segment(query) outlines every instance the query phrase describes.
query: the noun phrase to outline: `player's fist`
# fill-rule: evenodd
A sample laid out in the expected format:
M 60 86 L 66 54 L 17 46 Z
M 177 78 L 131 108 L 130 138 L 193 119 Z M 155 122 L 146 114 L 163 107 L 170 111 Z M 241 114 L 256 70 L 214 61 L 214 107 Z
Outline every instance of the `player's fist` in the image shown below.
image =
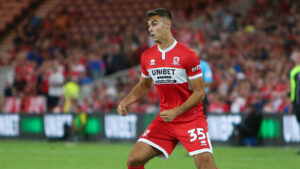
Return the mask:
M 127 109 L 126 110 L 127 105 L 122 102 L 120 102 L 120 104 L 118 106 L 117 110 L 120 115 L 125 116 L 128 114 Z
M 166 110 L 162 112 L 160 112 L 160 117 L 166 122 L 170 122 L 176 118 L 177 116 L 177 112 L 173 109 L 169 110 Z

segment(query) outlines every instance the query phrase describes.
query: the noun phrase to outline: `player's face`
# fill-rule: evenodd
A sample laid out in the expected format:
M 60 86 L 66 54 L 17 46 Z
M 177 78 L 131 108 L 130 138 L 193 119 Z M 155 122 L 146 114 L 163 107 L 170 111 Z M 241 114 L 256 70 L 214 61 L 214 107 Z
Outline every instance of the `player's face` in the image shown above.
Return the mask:
M 157 43 L 161 42 L 161 39 L 164 38 L 167 34 L 167 32 L 169 29 L 167 22 L 167 19 L 157 16 L 153 16 L 148 19 L 148 30 L 152 39 Z

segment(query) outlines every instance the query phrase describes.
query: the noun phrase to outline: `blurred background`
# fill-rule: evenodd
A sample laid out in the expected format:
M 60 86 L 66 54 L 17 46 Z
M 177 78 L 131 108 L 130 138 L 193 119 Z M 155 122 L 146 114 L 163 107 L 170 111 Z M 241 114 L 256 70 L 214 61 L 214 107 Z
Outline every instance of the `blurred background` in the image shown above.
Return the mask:
M 117 115 L 116 108 L 121 99 L 134 87 L 140 77 L 140 56 L 143 51 L 155 45 L 148 34 L 145 13 L 151 9 L 164 7 L 172 11 L 174 19 L 172 33 L 177 40 L 194 49 L 200 58 L 209 64 L 211 72 L 206 74 L 210 79 L 207 90 L 207 114 L 210 135 L 213 142 L 233 145 L 270 146 L 300 145 L 300 129 L 291 108 L 289 71 L 295 66 L 294 60 L 295 50 L 300 47 L 300 2 L 296 0 L 131 0 L 0 0 L 0 138 L 25 138 L 47 140 L 63 139 L 77 141 L 83 140 L 126 141 L 135 141 L 159 111 L 159 101 L 154 87 L 142 101 L 129 107 L 130 115 L 122 118 Z

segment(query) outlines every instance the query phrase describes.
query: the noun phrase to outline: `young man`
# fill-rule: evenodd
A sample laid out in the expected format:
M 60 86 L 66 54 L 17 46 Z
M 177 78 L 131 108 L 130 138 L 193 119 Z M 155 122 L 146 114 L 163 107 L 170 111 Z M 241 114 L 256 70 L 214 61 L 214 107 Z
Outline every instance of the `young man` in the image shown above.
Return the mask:
M 176 41 L 171 34 L 172 16 L 169 10 L 160 8 L 152 10 L 147 13 L 149 32 L 152 38 L 157 44 L 153 47 L 147 50 L 142 54 L 141 59 L 142 75 L 138 83 L 124 99 L 120 103 L 118 107 L 118 112 L 123 116 L 128 114 L 126 107 L 131 104 L 139 100 L 146 95 L 153 81 L 159 94 L 161 111 L 158 115 L 152 122 L 148 128 L 137 141 L 128 158 L 128 169 L 144 169 L 144 165 L 152 158 L 159 155 L 168 158 L 179 140 L 193 158 L 198 169 L 216 169 L 212 154 L 212 149 L 208 133 L 206 118 L 203 112 L 202 101 L 205 95 L 203 79 L 199 60 L 195 53 L 181 43 Z

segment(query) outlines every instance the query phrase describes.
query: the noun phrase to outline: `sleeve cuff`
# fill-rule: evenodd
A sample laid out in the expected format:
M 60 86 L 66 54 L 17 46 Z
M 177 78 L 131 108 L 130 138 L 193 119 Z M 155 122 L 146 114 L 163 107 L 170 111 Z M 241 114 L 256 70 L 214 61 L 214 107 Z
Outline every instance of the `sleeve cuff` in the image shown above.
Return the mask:
M 191 80 L 192 79 L 194 79 L 202 76 L 202 73 L 192 76 L 187 77 Z
M 142 73 L 141 72 L 141 76 L 145 78 L 150 78 L 150 76 L 147 76 Z

